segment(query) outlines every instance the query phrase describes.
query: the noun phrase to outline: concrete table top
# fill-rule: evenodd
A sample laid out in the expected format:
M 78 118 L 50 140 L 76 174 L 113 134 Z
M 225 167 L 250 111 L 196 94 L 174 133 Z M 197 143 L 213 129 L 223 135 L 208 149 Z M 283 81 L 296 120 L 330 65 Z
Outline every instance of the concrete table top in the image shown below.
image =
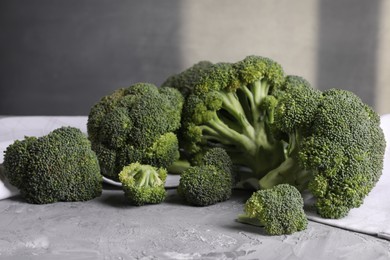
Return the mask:
M 265 234 L 262 228 L 242 224 L 235 221 L 236 216 L 242 212 L 244 202 L 250 194 L 245 191 L 235 191 L 232 198 L 228 201 L 207 207 L 194 207 L 185 204 L 177 194 L 175 189 L 169 189 L 166 201 L 158 205 L 149 205 L 138 207 L 132 206 L 127 203 L 120 188 L 105 185 L 102 196 L 87 202 L 70 202 L 41 205 L 27 204 L 19 196 L 0 201 L 0 259 L 162 259 L 317 259 L 357 259 L 361 260 L 382 259 L 390 259 L 390 241 L 328 226 L 310 221 L 307 230 L 287 236 L 270 236 Z

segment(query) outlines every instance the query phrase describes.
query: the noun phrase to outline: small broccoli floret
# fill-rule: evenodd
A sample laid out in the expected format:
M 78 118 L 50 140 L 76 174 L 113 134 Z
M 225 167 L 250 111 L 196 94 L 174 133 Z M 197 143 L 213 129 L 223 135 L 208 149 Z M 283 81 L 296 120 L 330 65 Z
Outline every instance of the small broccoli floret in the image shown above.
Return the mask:
M 42 137 L 27 137 L 23 140 L 18 140 L 6 148 L 4 156 L 4 162 L 5 174 L 10 183 L 18 188 L 21 194 L 27 202 L 31 203 L 40 204 L 51 203 L 61 201 L 84 201 L 92 199 L 100 195 L 102 191 L 102 179 L 96 154 L 92 151 L 90 142 L 84 134 L 78 129 L 71 127 L 61 127 Z
M 210 205 L 227 200 L 230 198 L 233 186 L 232 167 L 232 163 L 226 152 L 220 148 L 213 148 L 206 153 L 203 157 L 199 166 L 192 166 L 185 170 L 181 175 L 180 182 L 178 188 L 178 194 L 184 198 L 189 203 L 196 206 L 205 206 Z
M 230 199 L 232 187 L 231 175 L 214 166 L 205 165 L 203 166 L 193 166 L 184 171 L 181 175 L 180 182 L 178 189 L 178 194 L 184 198 L 189 203 L 196 206 L 207 206 Z
M 266 110 L 261 108 L 269 95 L 284 83 L 284 74 L 280 65 L 270 59 L 256 56 L 249 56 L 242 61 L 235 63 L 204 63 L 196 65 L 168 80 L 165 85 L 174 87 L 182 91 L 186 98 L 183 110 L 181 136 L 181 147 L 193 156 L 196 157 L 213 147 L 221 147 L 229 154 L 234 164 L 250 168 L 252 172 L 252 177 L 258 179 L 281 163 L 284 159 L 284 147 L 282 142 L 274 139 L 267 124 L 267 117 Z M 243 180 L 247 179 L 246 175 Z
M 104 97 L 92 107 L 88 119 L 87 127 L 93 150 L 97 153 L 103 175 L 114 180 L 118 180 L 118 175 L 124 166 L 135 162 L 139 162 L 143 164 L 149 164 L 153 166 L 166 168 L 179 158 L 179 148 L 178 139 L 176 133 L 180 126 L 183 97 L 179 91 L 175 89 L 166 87 L 158 88 L 152 84 L 142 83 L 137 83 L 127 88 L 119 89 L 111 94 Z
M 308 222 L 303 209 L 304 203 L 301 194 L 295 187 L 288 184 L 281 184 L 269 189 L 256 191 L 253 194 L 244 205 L 244 214 L 239 215 L 237 220 L 240 222 L 260 226 L 264 226 L 266 232 L 271 235 L 276 235 L 291 234 L 295 232 L 301 231 L 306 229 Z
M 200 164 L 201 165 L 208 165 L 215 166 L 228 173 L 233 174 L 233 164 L 230 157 L 229 156 L 226 151 L 222 148 L 215 148 L 208 150 L 202 158 Z
M 127 200 L 133 205 L 140 206 L 146 204 L 156 204 L 160 203 L 164 200 L 166 196 L 166 192 L 164 186 L 166 179 L 167 175 L 167 171 L 163 168 L 158 168 L 148 165 L 143 165 L 137 162 L 124 167 L 122 171 L 118 175 Z

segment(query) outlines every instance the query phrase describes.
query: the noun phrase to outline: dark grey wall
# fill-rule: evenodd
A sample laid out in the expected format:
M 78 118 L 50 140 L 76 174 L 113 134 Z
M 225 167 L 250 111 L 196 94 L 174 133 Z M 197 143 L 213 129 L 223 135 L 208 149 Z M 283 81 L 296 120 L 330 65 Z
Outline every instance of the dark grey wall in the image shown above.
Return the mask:
M 239 2 L 235 0 L 125 0 L 0 0 L 0 115 L 87 115 L 91 106 L 103 96 L 118 88 L 142 81 L 159 85 L 167 77 L 202 59 L 217 61 L 239 60 L 251 54 L 271 57 L 282 64 L 289 73 L 306 76 L 313 86 L 322 89 L 341 88 L 353 91 L 369 104 L 375 106 L 385 86 L 378 86 L 378 64 L 389 66 L 389 62 L 382 58 L 389 53 L 376 52 L 386 38 L 383 28 L 379 28 L 383 18 L 383 0 L 342 0 L 338 1 L 314 0 L 289 1 L 249 0 Z M 378 57 L 382 57 L 380 64 Z
M 86 115 L 93 104 L 103 96 L 120 87 L 124 87 L 136 82 L 144 81 L 159 84 L 169 75 L 180 70 L 180 40 L 178 34 L 180 30 L 180 0 L 153 1 L 149 0 L 137 1 L 81 0 L 1 0 L 0 5 L 0 115 L 29 115 L 33 114 L 66 115 Z
M 377 50 L 378 46 L 378 35 L 380 20 L 380 14 L 381 0 L 360 1 L 356 4 L 356 0 L 347 0 L 335 1 L 321 0 L 319 6 L 318 54 L 317 83 L 317 87 L 323 90 L 331 88 L 339 88 L 349 90 L 361 97 L 364 101 L 372 106 L 375 106 L 376 94 L 376 87 L 378 56 Z

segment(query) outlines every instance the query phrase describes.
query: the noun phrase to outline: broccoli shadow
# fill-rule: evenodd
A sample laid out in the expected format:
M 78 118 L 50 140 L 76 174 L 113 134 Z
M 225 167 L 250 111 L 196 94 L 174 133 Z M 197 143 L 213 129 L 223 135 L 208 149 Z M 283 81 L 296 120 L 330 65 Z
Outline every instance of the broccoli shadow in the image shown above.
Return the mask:
M 14 202 L 25 203 L 26 203 L 26 201 L 23 197 L 23 196 L 19 194 L 8 198 L 6 199 Z
M 270 235 L 266 233 L 265 229 L 263 227 L 257 226 L 241 223 L 236 220 L 234 220 L 231 224 L 227 225 L 222 225 L 221 227 L 232 231 L 237 232 L 244 235 L 244 236 L 248 234 L 248 235 L 265 236 L 270 236 Z
M 121 187 L 118 187 L 110 185 L 104 185 L 103 188 L 103 192 L 101 196 L 98 200 L 98 202 L 107 206 L 119 208 L 124 208 L 139 207 L 133 205 L 128 202 Z M 185 202 L 182 199 L 177 193 L 176 189 L 172 188 L 168 188 L 170 189 L 167 189 L 167 196 L 165 200 L 161 203 L 175 205 L 186 206 Z
M 167 188 L 167 196 L 163 203 L 172 205 L 185 206 L 192 206 L 187 203 L 186 203 L 184 199 L 180 197 L 181 196 L 177 193 L 177 189 L 175 188 Z
M 119 194 L 119 193 L 117 194 L 110 194 L 102 196 L 98 201 L 106 206 L 114 207 L 118 208 L 129 207 L 134 207 L 126 201 L 126 199 L 123 194 Z
M 124 193 L 121 187 L 103 183 L 103 189 L 102 194 L 98 199 L 97 201 L 102 204 L 106 206 L 114 207 L 118 208 L 129 207 L 133 207 L 126 199 L 124 195 Z

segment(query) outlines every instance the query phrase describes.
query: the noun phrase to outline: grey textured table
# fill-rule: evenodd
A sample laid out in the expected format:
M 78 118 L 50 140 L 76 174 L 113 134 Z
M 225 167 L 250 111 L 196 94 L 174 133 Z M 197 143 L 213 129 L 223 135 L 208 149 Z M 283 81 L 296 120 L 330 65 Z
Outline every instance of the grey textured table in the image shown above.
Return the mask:
M 261 228 L 236 223 L 235 218 L 242 211 L 243 203 L 249 194 L 244 191 L 235 191 L 232 198 L 228 201 L 208 207 L 196 207 L 185 205 L 174 189 L 169 190 L 167 199 L 163 204 L 135 207 L 127 204 L 121 190 L 105 184 L 102 196 L 91 201 L 70 203 L 58 203 L 43 205 L 33 205 L 25 203 L 20 197 L 16 197 L 0 201 L 0 259 L 156 259 L 317 259 L 360 259 L 390 259 L 390 245 L 389 241 L 312 222 L 309 222 L 307 230 L 287 236 L 267 236 Z

